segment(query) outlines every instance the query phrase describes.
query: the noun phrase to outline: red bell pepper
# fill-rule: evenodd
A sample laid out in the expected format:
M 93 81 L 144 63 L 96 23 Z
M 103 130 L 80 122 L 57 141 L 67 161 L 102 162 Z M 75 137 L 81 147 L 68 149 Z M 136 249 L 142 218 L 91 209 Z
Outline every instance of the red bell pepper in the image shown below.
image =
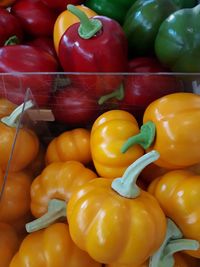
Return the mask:
M 24 100 L 25 93 L 28 88 L 30 88 L 34 97 L 36 101 L 39 106 L 43 106 L 47 104 L 52 86 L 53 81 L 54 77 L 52 74 L 40 74 L 37 72 L 45 72 L 45 73 L 57 71 L 57 62 L 53 56 L 42 50 L 42 49 L 26 45 L 9 45 L 0 48 L 0 73 L 4 73 L 8 75 L 2 75 L 0 82 L 0 96 L 6 98 L 12 102 L 16 104 L 21 104 Z
M 123 75 L 113 75 L 113 73 L 118 73 L 127 71 L 127 41 L 124 33 L 119 23 L 107 17 L 100 16 L 96 16 L 91 19 L 88 18 L 83 12 L 72 5 L 68 5 L 68 10 L 80 18 L 80 23 L 75 23 L 67 29 L 60 40 L 59 49 L 59 56 L 60 62 L 65 72 L 87 72 L 87 75 L 71 75 L 70 78 L 75 85 L 80 86 L 97 97 L 101 96 L 101 95 L 112 91 L 117 88 L 123 79 Z M 103 75 L 98 74 L 94 75 L 88 75 L 88 73 L 108 73 Z M 108 75 L 109 71 L 112 75 Z
M 96 100 L 92 95 L 86 94 L 82 88 L 78 88 L 71 85 L 67 87 L 57 91 L 50 101 L 50 106 L 55 117 L 58 122 L 66 123 L 67 126 L 74 127 L 84 127 L 90 124 L 98 117 L 100 108 Z
M 17 0 L 11 8 L 11 13 L 13 14 L 20 20 L 23 31 L 25 32 L 27 36 L 42 37 L 52 36 L 53 34 L 53 29 L 57 16 L 57 14 L 46 5 L 39 0 Z
M 62 11 L 64 11 L 65 10 L 67 5 L 70 4 L 78 5 L 79 4 L 85 1 L 81 0 L 55 0 L 57 1 L 53 0 L 40 0 L 51 8 L 56 9 Z
M 21 26 L 17 18 L 10 13 L 9 12 L 9 11 L 3 8 L 0 8 L 0 46 L 3 46 L 7 39 L 14 35 L 18 37 L 19 41 L 22 41 L 23 36 L 23 32 L 22 31 Z

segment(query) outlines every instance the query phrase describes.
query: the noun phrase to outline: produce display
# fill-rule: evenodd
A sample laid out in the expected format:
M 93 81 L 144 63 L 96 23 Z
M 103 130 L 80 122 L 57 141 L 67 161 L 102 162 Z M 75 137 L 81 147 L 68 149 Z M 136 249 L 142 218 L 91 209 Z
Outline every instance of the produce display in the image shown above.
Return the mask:
M 0 267 L 200 267 L 200 108 L 200 2 L 195 0 L 4 0 L 0 2 Z

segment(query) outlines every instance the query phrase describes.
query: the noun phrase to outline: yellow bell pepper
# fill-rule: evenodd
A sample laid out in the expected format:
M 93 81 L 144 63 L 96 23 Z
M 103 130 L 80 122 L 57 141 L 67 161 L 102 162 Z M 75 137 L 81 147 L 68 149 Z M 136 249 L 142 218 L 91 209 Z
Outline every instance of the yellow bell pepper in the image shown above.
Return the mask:
M 160 158 L 154 163 L 157 165 L 169 169 L 178 169 L 187 167 L 196 164 L 200 162 L 200 120 L 200 96 L 193 93 L 181 92 L 183 93 L 176 93 L 167 95 L 156 100 L 150 104 L 144 112 L 143 121 L 143 125 L 141 129 L 141 135 L 143 130 L 146 130 L 145 126 L 147 122 L 152 122 L 152 124 L 156 129 L 154 137 L 150 135 L 146 135 L 144 140 L 144 136 L 140 136 L 143 140 L 144 145 L 143 146 L 147 151 L 154 150 L 158 151 L 160 154 Z M 124 153 L 130 147 L 138 143 L 139 137 L 133 136 L 123 145 L 122 150 Z M 149 137 L 153 141 L 149 143 Z
M 200 200 L 200 175 L 195 174 L 188 170 L 176 170 L 168 172 L 162 176 L 155 179 L 150 185 L 148 189 L 149 193 L 155 196 L 159 202 L 161 207 L 165 213 L 167 217 L 171 218 L 181 230 L 185 238 L 195 239 L 200 242 L 200 210 L 199 206 Z M 188 254 L 198 258 L 200 258 L 200 248 L 196 251 L 187 251 Z
M 103 177 L 108 178 L 115 178 L 121 176 L 129 165 L 137 159 L 144 154 L 144 150 L 138 145 L 136 145 L 129 150 L 126 154 L 121 153 L 120 149 L 125 140 L 131 136 L 135 134 L 139 133 L 139 127 L 137 122 L 134 116 L 127 112 L 122 110 L 112 110 L 104 113 L 97 118 L 92 127 L 91 131 L 90 144 L 92 157 L 94 165 L 98 174 Z
M 115 262 L 119 264 L 135 264 L 136 266 L 141 264 L 160 247 L 165 237 L 166 231 L 166 218 L 156 199 L 149 193 L 140 189 L 136 184 L 137 177 L 145 166 L 158 158 L 158 152 L 152 151 L 134 162 L 125 172 L 122 178 L 113 179 L 97 178 L 90 181 L 82 186 L 72 194 L 67 206 L 67 216 L 69 227 L 71 237 L 77 246 L 88 253 L 96 261 L 108 264 Z

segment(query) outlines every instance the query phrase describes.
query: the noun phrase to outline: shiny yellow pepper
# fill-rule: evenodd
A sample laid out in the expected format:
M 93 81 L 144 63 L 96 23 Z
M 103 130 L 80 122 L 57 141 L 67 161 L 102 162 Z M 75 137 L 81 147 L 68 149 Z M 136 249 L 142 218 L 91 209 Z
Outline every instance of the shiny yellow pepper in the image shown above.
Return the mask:
M 194 239 L 200 242 L 200 210 L 199 206 L 200 200 L 200 175 L 194 174 L 193 172 L 186 170 L 173 170 L 175 171 L 170 171 L 162 176 L 155 179 L 150 185 L 148 189 L 149 192 L 156 197 L 159 202 L 161 207 L 165 213 L 167 217 L 171 218 L 181 230 L 185 238 L 189 238 Z M 198 258 L 200 258 L 200 248 L 196 251 L 187 251 L 188 254 Z
M 181 92 L 183 93 L 176 93 L 167 95 L 156 100 L 150 104 L 144 112 L 143 121 L 143 125 L 141 128 L 141 135 L 142 143 L 139 142 L 139 136 L 135 136 L 131 138 L 123 145 L 122 150 L 124 152 L 128 150 L 133 145 L 140 143 L 147 151 L 156 150 L 160 153 L 160 158 L 154 163 L 157 165 L 169 169 L 178 169 L 187 167 L 196 164 L 200 162 L 200 110 L 200 96 L 193 93 Z M 155 130 L 155 134 L 153 138 L 154 131 L 149 131 L 150 135 L 143 136 L 142 132 L 149 129 L 145 126 L 148 121 Z M 153 141 L 149 143 L 149 137 Z
M 97 118 L 92 127 L 91 131 L 90 144 L 92 157 L 97 173 L 101 176 L 107 178 L 115 178 L 121 176 L 124 172 L 127 167 L 138 158 L 144 154 L 144 150 L 138 145 L 136 145 L 129 149 L 126 154 L 121 153 L 121 148 L 124 142 L 131 136 L 139 133 L 139 127 L 137 122 L 134 116 L 127 112 L 122 110 L 112 110 L 104 113 Z
M 73 192 L 67 206 L 67 216 L 69 227 L 71 237 L 77 246 L 88 253 L 96 261 L 108 264 L 115 262 L 119 264 L 135 264 L 136 266 L 141 264 L 160 247 L 165 237 L 166 231 L 166 218 L 156 199 L 149 193 L 140 189 L 135 183 L 140 172 L 145 166 L 158 158 L 158 152 L 152 151 L 134 162 L 125 172 L 122 178 L 113 179 L 99 178 L 94 179 L 83 185 L 77 190 Z

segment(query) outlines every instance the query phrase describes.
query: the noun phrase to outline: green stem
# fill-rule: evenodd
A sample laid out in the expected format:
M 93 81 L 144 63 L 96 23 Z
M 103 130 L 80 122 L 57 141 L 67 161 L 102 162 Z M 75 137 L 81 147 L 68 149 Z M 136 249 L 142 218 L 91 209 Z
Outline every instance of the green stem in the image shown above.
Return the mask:
M 66 217 L 66 207 L 67 205 L 65 201 L 55 199 L 51 199 L 53 200 L 50 200 L 47 213 L 45 214 L 41 217 L 31 222 L 26 224 L 26 231 L 29 233 L 37 231 L 41 229 L 43 229 L 54 223 L 56 221 L 61 218 Z
M 80 21 L 80 25 L 78 31 L 80 37 L 84 39 L 89 39 L 93 37 L 96 33 L 102 29 L 102 23 L 100 20 L 96 19 L 89 19 L 86 14 L 75 6 L 70 4 L 67 5 L 67 10 L 71 12 L 73 14 L 78 17 Z
M 20 115 L 25 111 L 29 109 L 34 106 L 34 103 L 30 100 L 26 102 L 17 107 L 10 115 L 2 118 L 1 121 L 2 122 L 8 126 L 13 127 L 17 127 L 18 123 L 19 123 Z
M 125 172 L 121 178 L 117 178 L 113 180 L 111 185 L 112 189 L 116 191 L 119 194 L 124 197 L 131 198 L 135 198 L 139 196 L 140 194 L 140 190 L 136 183 L 138 177 L 141 172 L 145 167 L 159 158 L 159 153 L 154 150 L 148 153 L 147 153 L 138 159 L 127 168 Z
M 149 267 L 173 267 L 175 262 L 174 263 L 174 259 L 173 255 L 177 252 L 179 252 L 185 250 L 197 250 L 199 247 L 199 242 L 195 240 L 186 239 L 182 239 L 183 236 L 181 232 L 178 227 L 174 224 L 174 222 L 169 219 L 168 220 L 166 237 L 163 243 L 157 252 L 150 258 Z
M 117 89 L 109 94 L 104 95 L 99 98 L 98 103 L 100 105 L 104 104 L 107 101 L 114 98 L 118 100 L 122 100 L 124 97 L 124 87 L 122 83 Z
M 4 46 L 12 45 L 16 45 L 20 43 L 19 38 L 15 35 L 13 36 L 11 36 L 4 44 Z
M 141 126 L 140 133 L 136 135 L 129 138 L 124 144 L 121 149 L 121 152 L 124 153 L 131 147 L 137 144 L 138 144 L 144 148 L 145 149 L 149 148 L 153 142 L 155 138 L 156 132 L 156 128 L 155 124 L 151 121 L 149 121 L 147 122 Z

